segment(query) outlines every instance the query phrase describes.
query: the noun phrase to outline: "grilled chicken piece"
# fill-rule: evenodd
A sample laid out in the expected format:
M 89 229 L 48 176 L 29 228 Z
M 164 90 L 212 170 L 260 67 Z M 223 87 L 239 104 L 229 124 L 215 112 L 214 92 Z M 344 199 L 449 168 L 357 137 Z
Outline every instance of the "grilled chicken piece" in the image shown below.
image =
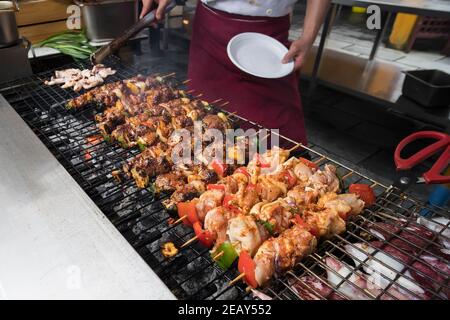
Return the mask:
M 305 187 L 301 185 L 297 185 L 292 189 L 288 191 L 287 196 L 289 198 L 298 206 L 301 207 L 306 205 L 311 204 L 316 202 L 318 197 L 318 191 L 311 188 L 305 188 Z
M 340 234 L 346 231 L 346 226 L 345 221 L 341 218 L 339 212 L 336 210 L 327 208 L 322 210 L 307 210 L 303 212 L 303 218 L 305 222 L 317 231 L 317 235 L 324 238 L 328 239 L 337 234 Z
M 155 181 L 155 191 L 158 192 L 172 192 L 176 190 L 180 189 L 187 183 L 187 179 L 182 173 L 175 171 L 159 175 L 157 177 Z
M 164 149 L 164 145 L 159 144 L 146 149 L 142 153 L 138 155 L 123 166 L 123 172 L 127 175 L 133 177 L 136 183 L 139 188 L 144 188 L 148 185 L 150 178 L 156 175 L 169 172 L 171 167 L 168 161 L 165 156 Z
M 281 273 L 293 268 L 297 262 L 298 262 L 314 251 L 317 244 L 317 239 L 308 231 L 303 226 L 295 225 L 294 226 L 286 230 L 277 238 L 271 238 L 264 242 L 259 248 L 254 258 L 255 266 L 255 276 L 259 285 L 262 286 L 274 276 L 272 275 Z
M 282 199 L 277 199 L 279 200 L 269 203 L 264 203 L 259 207 L 258 205 L 249 212 L 254 215 L 257 220 L 269 223 L 271 227 L 271 232 L 274 234 L 280 234 L 291 226 L 291 220 L 294 214 L 294 210 L 291 210 L 292 207 Z
M 263 154 L 256 154 L 247 166 L 247 170 L 250 174 L 255 176 L 259 176 L 261 172 L 265 174 L 276 171 L 275 170 L 280 167 L 278 166 L 287 160 L 289 156 L 289 151 L 282 149 L 278 147 L 274 147 Z
M 341 214 L 341 217 L 345 220 L 348 215 L 357 215 L 361 213 L 364 208 L 365 203 L 355 194 L 350 193 L 348 194 L 337 194 L 333 192 L 329 192 L 320 197 L 318 202 L 318 206 L 326 208 L 334 209 Z
M 302 182 L 305 183 L 309 181 L 309 180 L 313 175 L 315 171 L 303 163 L 301 162 L 299 162 L 295 164 L 294 169 L 294 173 L 297 178 L 298 179 Z
M 204 219 L 208 211 L 221 205 L 222 204 L 225 193 L 224 191 L 220 190 L 209 190 L 207 191 L 201 195 L 196 206 L 198 218 L 202 221 L 204 221 Z
M 312 175 L 309 180 L 311 187 L 315 189 L 320 190 L 321 194 L 328 192 L 339 192 L 339 180 L 336 174 L 336 168 L 332 165 L 326 164 L 323 170 L 319 170 Z
M 237 216 L 232 218 L 228 221 L 228 225 L 227 234 L 228 238 L 231 243 L 237 243 L 235 248 L 238 253 L 244 250 L 253 255 L 261 244 L 265 240 L 270 236 L 266 229 L 261 225 L 257 223 L 254 217 L 250 215 L 238 214 Z
M 283 197 L 287 194 L 287 190 L 288 186 L 284 183 L 280 181 L 274 179 L 269 176 L 259 176 L 256 188 L 258 193 L 261 199 L 271 202 L 281 197 Z
M 205 217 L 204 224 L 204 229 L 208 231 L 215 240 L 214 248 L 212 248 L 212 253 L 223 243 L 227 240 L 227 230 L 229 217 L 230 213 L 223 207 L 221 206 L 213 209 L 208 212 Z
M 226 129 L 231 129 L 231 126 L 229 122 L 222 118 L 218 115 L 214 114 L 207 114 L 202 120 L 204 129 L 216 129 L 222 131 L 220 132 L 225 132 Z
M 199 196 L 201 193 L 199 190 L 199 183 L 197 182 L 192 182 L 182 186 L 173 193 L 170 198 L 166 199 L 162 202 L 164 206 L 167 210 L 172 211 L 176 210 L 176 205 L 178 204 L 176 203 L 189 201 Z M 203 189 L 204 191 L 204 186 Z

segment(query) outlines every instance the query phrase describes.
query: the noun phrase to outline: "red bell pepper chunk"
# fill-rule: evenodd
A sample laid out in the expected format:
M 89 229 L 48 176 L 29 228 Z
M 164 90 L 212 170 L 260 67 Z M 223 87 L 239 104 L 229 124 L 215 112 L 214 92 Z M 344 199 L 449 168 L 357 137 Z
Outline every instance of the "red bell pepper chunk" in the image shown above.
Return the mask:
M 199 221 L 197 214 L 196 207 L 196 205 L 197 201 L 193 200 L 194 201 L 186 202 L 181 202 L 177 204 L 178 214 L 180 218 L 187 217 L 188 218 L 183 220 L 183 224 L 190 225 L 198 221 Z
M 375 194 L 373 190 L 369 185 L 365 184 L 351 184 L 349 187 L 349 192 L 352 193 L 357 194 L 360 198 L 362 200 L 365 202 L 366 207 L 368 207 L 372 205 L 376 202 L 376 198 Z
M 317 169 L 315 170 L 319 169 L 319 166 L 313 162 L 305 158 L 302 157 L 298 158 L 300 162 L 301 162 L 307 166 L 312 169 Z
M 224 196 L 223 205 L 224 207 L 229 209 L 232 206 L 234 206 L 233 201 L 235 200 L 235 196 L 231 194 L 227 194 Z
M 221 184 L 210 184 L 207 186 L 207 190 L 218 190 L 225 191 L 225 185 Z
M 292 189 L 293 185 L 294 187 L 297 181 L 297 178 L 293 175 L 291 174 L 289 170 L 288 170 L 284 172 L 284 175 L 288 183 L 290 189 L 291 187 Z
M 238 269 L 241 274 L 244 273 L 245 275 L 244 280 L 245 278 L 245 282 L 253 288 L 257 288 L 258 284 L 256 280 L 255 271 L 256 266 L 254 261 L 251 257 L 246 251 L 242 251 L 239 257 L 238 265 Z
M 227 169 L 227 165 L 222 163 L 221 162 L 217 160 L 213 160 L 213 161 L 211 164 L 211 166 L 216 173 L 221 177 L 224 177 L 226 174 Z
M 210 248 L 213 246 L 214 242 L 214 238 L 209 231 L 203 229 L 200 222 L 198 221 L 193 224 L 193 228 L 198 240 L 202 243 L 205 247 Z
M 249 172 L 248 172 L 246 167 L 240 167 L 236 169 L 234 173 L 241 173 L 245 175 L 250 178 L 251 176 Z

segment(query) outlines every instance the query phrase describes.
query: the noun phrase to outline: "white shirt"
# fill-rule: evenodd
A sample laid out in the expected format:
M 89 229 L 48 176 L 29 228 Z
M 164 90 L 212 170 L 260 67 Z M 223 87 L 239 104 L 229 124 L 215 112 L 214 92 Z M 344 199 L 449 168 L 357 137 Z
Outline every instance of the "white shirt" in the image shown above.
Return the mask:
M 201 0 L 202 2 L 215 9 L 223 11 L 230 13 L 243 15 L 254 16 L 278 17 L 286 15 L 293 11 L 293 7 L 297 0 Z

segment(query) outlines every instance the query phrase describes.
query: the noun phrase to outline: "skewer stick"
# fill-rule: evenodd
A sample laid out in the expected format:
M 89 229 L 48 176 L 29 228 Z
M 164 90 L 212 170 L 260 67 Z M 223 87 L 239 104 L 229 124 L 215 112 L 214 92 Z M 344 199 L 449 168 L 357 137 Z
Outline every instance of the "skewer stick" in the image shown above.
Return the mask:
M 186 215 L 182 217 L 181 217 L 175 221 L 174 220 L 173 225 L 177 224 L 183 221 L 187 218 L 187 215 Z
M 327 159 L 324 157 L 322 157 L 316 161 L 314 161 L 315 164 L 319 164 L 323 161 Z
M 217 99 L 211 102 L 210 104 L 216 104 L 222 101 L 224 99 L 220 98 L 218 99 Z
M 343 176 L 342 179 L 343 180 L 344 180 L 349 177 L 353 174 L 353 171 L 350 171 L 350 172 Z
M 212 258 L 212 259 L 216 261 L 218 259 L 223 256 L 224 252 L 225 251 L 221 251 L 221 252 L 217 254 L 217 255 Z M 231 243 L 232 246 L 235 247 L 240 243 L 238 242 L 235 242 Z
M 201 93 L 197 95 L 196 94 L 196 98 L 199 98 L 203 96 L 205 94 Z
M 163 79 L 174 76 L 177 74 L 174 72 L 171 73 L 166 75 L 161 76 L 162 80 Z
M 266 134 L 262 139 L 261 137 L 260 142 L 265 142 L 263 141 L 267 140 L 270 135 L 271 134 Z
M 223 107 L 229 104 L 230 102 L 227 101 L 225 102 L 218 107 Z
M 198 238 L 199 237 L 195 236 L 189 240 L 182 245 L 181 244 L 180 249 L 185 247 L 197 240 Z
M 245 277 L 245 273 L 242 273 L 239 275 L 231 281 L 230 282 L 228 285 L 228 286 L 232 286 L 236 284 L 238 282 Z
M 186 84 L 190 82 L 191 80 L 192 79 L 187 79 L 183 81 L 182 84 Z
M 402 220 L 398 218 L 386 213 L 379 211 L 378 210 L 377 214 L 389 219 L 397 221 L 401 221 Z
M 287 151 L 289 151 L 289 153 L 291 153 L 303 145 L 300 143 L 299 143 L 293 147 Z
M 185 92 L 188 94 L 190 94 L 196 91 L 194 90 L 189 90 Z
M 217 260 L 224 255 L 224 251 L 221 251 L 221 252 L 217 254 L 217 255 L 212 258 L 215 262 Z

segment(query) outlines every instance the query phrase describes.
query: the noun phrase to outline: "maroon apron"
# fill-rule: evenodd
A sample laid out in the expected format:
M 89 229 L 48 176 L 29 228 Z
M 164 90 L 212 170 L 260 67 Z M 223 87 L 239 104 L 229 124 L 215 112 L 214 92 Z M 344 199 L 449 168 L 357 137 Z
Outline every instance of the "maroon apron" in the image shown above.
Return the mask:
M 298 86 L 298 74 L 294 73 L 279 79 L 264 79 L 250 75 L 240 70 L 232 63 L 227 54 L 227 45 L 230 39 L 241 32 L 256 32 L 268 35 L 278 40 L 288 47 L 289 43 L 288 38 L 290 23 L 289 16 L 275 18 L 242 16 L 212 9 L 199 2 L 194 21 L 190 52 L 188 76 L 190 80 L 188 88 L 203 94 L 202 100 L 213 101 L 220 98 L 231 103 L 223 108 L 251 120 L 269 129 L 279 129 L 281 134 L 286 136 L 295 141 L 305 143 L 307 142 L 300 96 Z

